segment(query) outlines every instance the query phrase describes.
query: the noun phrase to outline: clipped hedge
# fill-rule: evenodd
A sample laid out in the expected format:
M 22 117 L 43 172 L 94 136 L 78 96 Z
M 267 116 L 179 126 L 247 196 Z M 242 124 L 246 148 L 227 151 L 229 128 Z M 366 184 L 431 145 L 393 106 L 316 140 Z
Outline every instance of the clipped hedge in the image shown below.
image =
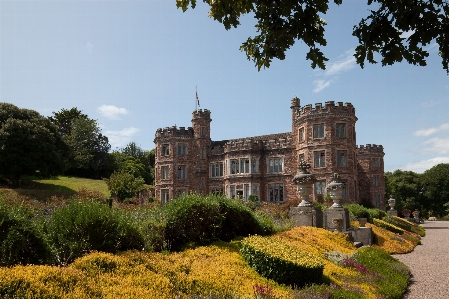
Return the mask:
M 367 208 L 361 205 L 357 204 L 346 204 L 348 205 L 344 205 L 344 208 L 348 209 L 349 213 L 355 217 L 358 218 L 369 218 L 369 214 L 370 215 Z
M 378 219 L 373 219 L 374 225 L 384 228 L 394 233 L 400 234 L 401 236 L 404 232 L 404 229 L 403 229 L 385 221 Z
M 417 234 L 421 237 L 425 237 L 425 231 L 423 227 L 415 223 L 409 221 L 403 218 L 402 218 L 395 216 L 391 216 L 393 217 L 384 217 L 384 219 L 383 220 L 393 224 L 403 229 Z
M 246 238 L 242 242 L 242 247 L 240 252 L 244 260 L 262 276 L 282 284 L 299 287 L 312 283 L 319 283 L 322 278 L 324 266 L 320 258 L 298 248 L 283 241 L 278 238 L 272 237 L 251 236 Z

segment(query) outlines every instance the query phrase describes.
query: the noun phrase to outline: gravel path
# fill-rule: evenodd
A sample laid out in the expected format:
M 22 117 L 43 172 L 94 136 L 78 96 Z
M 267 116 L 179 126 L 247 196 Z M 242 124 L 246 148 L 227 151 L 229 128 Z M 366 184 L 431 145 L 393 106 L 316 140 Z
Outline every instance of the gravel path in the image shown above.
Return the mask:
M 394 255 L 395 258 L 407 265 L 411 269 L 412 277 L 407 293 L 402 297 L 405 299 L 444 299 L 449 298 L 449 221 L 427 221 L 422 225 L 426 231 L 426 236 L 421 240 L 422 244 L 417 246 L 410 254 Z

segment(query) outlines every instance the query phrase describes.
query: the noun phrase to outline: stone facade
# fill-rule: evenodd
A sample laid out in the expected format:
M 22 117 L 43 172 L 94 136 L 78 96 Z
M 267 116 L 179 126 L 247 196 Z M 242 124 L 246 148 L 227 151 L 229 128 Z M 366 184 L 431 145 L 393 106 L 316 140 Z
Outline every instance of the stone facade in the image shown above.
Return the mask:
M 321 104 L 300 106 L 300 100 L 296 98 L 291 100 L 292 118 L 292 132 L 218 141 L 211 141 L 210 134 L 211 113 L 208 109 L 197 110 L 192 113 L 192 127 L 171 127 L 157 130 L 154 141 L 156 145 L 155 184 L 156 197 L 160 198 L 162 202 L 166 202 L 184 192 L 194 192 L 202 194 L 222 193 L 230 197 L 239 197 L 246 200 L 253 193 L 262 201 L 281 202 L 298 198 L 296 187 L 292 182 L 300 160 L 303 159 L 312 165 L 310 172 L 316 175 L 313 199 L 322 199 L 325 195 L 326 186 L 331 182 L 331 174 L 336 172 L 340 174 L 340 180 L 345 183 L 344 197 L 347 202 L 368 201 L 385 210 L 384 195 L 385 186 L 384 181 L 383 147 L 379 145 L 357 146 L 355 125 L 357 118 L 352 104 L 331 101 Z

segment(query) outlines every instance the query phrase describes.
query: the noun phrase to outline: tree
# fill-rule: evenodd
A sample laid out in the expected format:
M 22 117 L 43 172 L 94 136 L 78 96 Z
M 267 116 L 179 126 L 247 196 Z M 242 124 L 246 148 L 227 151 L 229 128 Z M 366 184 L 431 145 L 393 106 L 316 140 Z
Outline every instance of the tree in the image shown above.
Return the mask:
M 139 177 L 135 177 L 134 175 L 123 170 L 119 171 L 114 171 L 108 180 L 106 181 L 110 192 L 118 197 L 119 201 L 123 201 L 127 198 L 131 198 L 137 194 L 142 189 L 144 182 L 143 178 Z
M 57 128 L 50 122 L 48 118 L 42 116 L 37 112 L 33 110 L 21 109 L 11 104 L 5 103 L 0 103 L 0 174 L 6 178 L 11 179 L 14 185 L 18 186 L 22 175 L 37 175 L 45 177 L 62 173 L 64 169 L 64 159 L 68 152 L 68 149 L 57 132 Z
M 375 52 L 381 55 L 383 67 L 405 59 L 408 63 L 426 65 L 425 59 L 430 54 L 422 48 L 434 40 L 438 44 L 443 67 L 449 74 L 449 15 L 449 4 L 447 0 L 404 0 L 400 1 L 382 0 L 368 0 L 369 15 L 354 26 L 353 35 L 358 38 L 359 44 L 354 55 L 358 64 L 363 68 L 366 60 L 371 63 L 377 63 L 374 57 Z M 326 46 L 326 40 L 324 36 L 326 21 L 320 17 L 329 10 L 329 0 L 293 0 L 289 1 L 275 0 L 202 0 L 210 6 L 210 16 L 224 25 L 226 29 L 240 25 L 239 18 L 246 14 L 253 14 L 257 22 L 255 26 L 258 33 L 254 38 L 250 36 L 239 48 L 246 53 L 248 59 L 253 61 L 259 70 L 263 67 L 269 67 L 273 58 L 285 59 L 285 53 L 296 41 L 301 40 L 310 48 L 305 58 L 311 61 L 312 68 L 320 67 L 325 70 L 325 64 L 328 60 L 321 51 L 320 46 Z M 186 11 L 189 6 L 195 8 L 197 0 L 177 0 L 176 5 Z M 413 33 L 408 37 L 400 37 L 405 32 Z M 343 0 L 333 0 L 338 5 L 342 4 Z
M 422 175 L 422 182 L 424 190 L 425 202 L 425 206 L 426 210 L 432 213 L 432 216 L 442 217 L 446 214 L 446 210 L 445 206 L 449 201 L 449 164 L 441 163 L 425 171 Z
M 143 167 L 143 171 L 140 175 L 145 179 L 145 183 L 149 184 L 153 184 L 154 180 L 155 153 L 154 149 L 150 151 L 144 150 L 138 146 L 137 146 L 135 142 L 131 142 L 119 151 L 129 157 L 132 157 L 136 159 L 141 163 Z
M 69 162 L 69 167 L 68 172 L 72 174 L 91 177 L 95 177 L 108 176 L 108 167 L 110 169 L 111 161 L 108 153 L 111 147 L 106 136 L 102 135 L 99 127 L 96 121 L 88 118 L 79 117 L 73 120 L 71 127 L 70 134 L 67 134 L 62 137 L 65 142 L 69 147 L 71 152 Z
M 422 206 L 423 204 L 422 200 L 423 198 L 421 192 L 422 188 L 420 175 L 411 171 L 407 171 L 397 170 L 392 173 L 390 172 L 385 173 L 386 199 L 387 200 L 391 194 L 396 199 L 396 203 L 395 208 L 399 211 L 406 209 L 412 210 L 417 209 L 422 210 Z
M 75 107 L 74 107 L 69 110 L 63 108 L 62 110 L 58 112 L 53 112 L 54 117 L 49 117 L 50 121 L 55 124 L 58 128 L 58 131 L 61 136 L 68 135 L 70 135 L 74 124 L 75 120 L 79 119 L 79 118 L 87 120 L 88 116 L 82 113 L 82 111 Z

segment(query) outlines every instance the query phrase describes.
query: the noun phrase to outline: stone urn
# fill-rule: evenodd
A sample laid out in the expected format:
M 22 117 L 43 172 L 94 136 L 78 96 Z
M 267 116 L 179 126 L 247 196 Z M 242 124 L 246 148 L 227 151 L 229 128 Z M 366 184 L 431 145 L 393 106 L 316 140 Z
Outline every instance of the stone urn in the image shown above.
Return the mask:
M 309 201 L 309 197 L 313 192 L 313 184 L 317 181 L 314 175 L 309 173 L 306 169 L 310 168 L 310 164 L 307 163 L 303 160 L 301 160 L 298 167 L 300 171 L 293 179 L 293 183 L 297 185 L 297 189 L 302 201 L 298 206 L 301 207 L 313 207 L 313 204 Z
M 332 223 L 336 231 L 341 232 L 342 232 L 343 228 L 343 219 L 341 218 L 333 218 L 332 221 Z
M 411 213 L 411 211 L 407 209 L 406 209 L 401 212 L 404 217 L 409 218 Z
M 365 227 L 366 221 L 367 223 L 367 218 L 359 218 L 356 220 L 358 220 L 360 227 Z
M 326 188 L 328 193 L 333 201 L 333 205 L 329 208 L 343 208 L 340 202 L 341 197 L 342 199 L 343 183 L 339 182 L 339 175 L 335 172 L 332 176 L 332 181 Z
M 390 205 L 390 210 L 394 210 L 395 203 L 396 201 L 393 197 L 393 195 L 390 195 L 390 197 L 388 201 L 389 207 Z

